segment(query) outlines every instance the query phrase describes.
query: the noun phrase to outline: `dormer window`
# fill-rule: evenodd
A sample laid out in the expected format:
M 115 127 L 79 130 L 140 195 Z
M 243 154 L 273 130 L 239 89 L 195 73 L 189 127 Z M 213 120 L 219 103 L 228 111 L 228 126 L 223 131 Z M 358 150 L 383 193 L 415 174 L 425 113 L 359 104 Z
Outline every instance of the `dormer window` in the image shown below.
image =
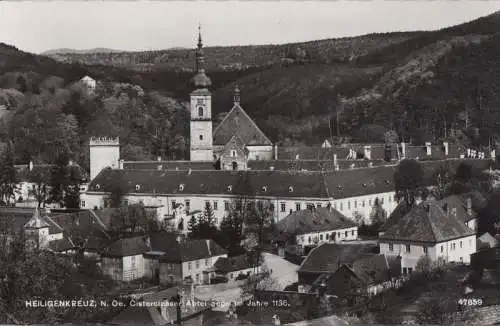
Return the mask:
M 100 189 L 100 185 L 98 184 L 96 184 L 95 187 L 96 190 L 99 190 Z
M 137 191 L 141 190 L 140 189 L 140 185 L 138 184 L 136 184 L 135 189 Z
M 267 186 L 263 186 L 262 189 L 263 192 L 267 192 Z
M 385 180 L 386 185 L 387 184 L 390 184 L 390 181 L 389 180 Z
M 227 191 L 230 192 L 232 191 L 232 185 L 228 185 L 227 187 Z
M 180 190 L 178 191 L 183 191 L 184 189 L 184 184 L 180 184 L 178 188 Z
M 365 183 L 362 184 L 363 187 L 367 187 L 367 184 Z
M 294 190 L 293 186 L 289 186 L 288 189 L 289 192 L 293 192 Z

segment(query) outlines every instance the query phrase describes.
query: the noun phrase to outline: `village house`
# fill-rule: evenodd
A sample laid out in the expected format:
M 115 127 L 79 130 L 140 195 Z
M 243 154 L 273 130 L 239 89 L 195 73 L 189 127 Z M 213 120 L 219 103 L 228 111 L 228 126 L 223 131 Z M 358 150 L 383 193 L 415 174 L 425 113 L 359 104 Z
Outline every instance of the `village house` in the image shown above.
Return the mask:
M 41 250 L 45 250 L 62 254 L 73 254 L 75 251 L 75 246 L 71 238 L 65 234 L 65 230 L 57 222 L 57 215 L 51 214 L 47 211 L 33 208 L 2 207 L 0 210 L 0 216 L 2 227 L 0 234 L 4 237 L 11 238 L 17 235 L 21 230 L 24 234 L 26 244 L 26 248 L 30 250 L 34 249 Z
M 312 286 L 319 277 L 325 274 L 330 274 L 334 273 L 344 264 L 350 265 L 359 259 L 369 257 L 376 255 L 378 250 L 377 245 L 373 243 L 361 244 L 344 244 L 324 243 L 310 251 L 297 270 L 298 276 L 299 292 L 309 292 Z
M 80 82 L 87 88 L 87 92 L 90 94 L 92 94 L 95 92 L 97 84 L 96 80 L 88 76 L 84 76 L 84 77 L 80 79 Z
M 180 312 L 180 318 L 184 325 L 192 322 L 201 324 L 202 319 L 199 319 L 204 312 L 211 310 L 211 303 L 200 300 L 194 296 L 193 288 L 189 286 L 174 287 L 155 293 L 147 294 L 134 305 L 129 306 L 112 319 L 111 324 L 119 326 L 128 326 L 143 325 L 147 326 L 170 325 L 178 322 L 177 302 L 180 300 L 181 305 Z
M 350 264 L 343 264 L 334 272 L 321 275 L 312 286 L 312 290 L 324 291 L 325 294 L 335 296 L 341 300 L 354 301 L 357 297 L 377 295 L 386 290 L 398 286 L 400 282 L 401 271 L 400 258 L 378 254 L 359 259 Z
M 477 215 L 486 205 L 486 200 L 480 193 L 476 194 L 472 193 L 465 193 L 467 194 L 455 195 L 451 195 L 444 198 L 438 202 L 446 213 L 455 216 L 460 220 L 464 222 L 467 226 L 473 230 L 477 230 Z
M 227 278 L 229 282 L 232 282 L 246 278 L 250 275 L 260 273 L 261 269 L 261 263 L 254 264 L 248 255 L 244 254 L 245 255 L 241 255 L 233 257 L 224 257 L 217 259 L 214 265 L 213 269 L 216 276 L 221 276 Z
M 402 256 L 401 265 L 403 275 L 411 274 L 420 258 L 424 256 L 429 257 L 431 261 L 435 262 L 440 258 L 447 262 L 456 262 L 470 264 L 470 255 L 476 252 L 476 233 L 455 215 L 445 212 L 441 204 L 434 201 L 424 201 L 411 209 L 407 214 L 392 225 L 379 237 L 380 253 L 385 255 Z
M 212 268 L 216 260 L 221 257 L 227 257 L 225 250 L 211 240 L 203 240 L 185 239 L 174 234 L 163 232 L 120 239 L 100 251 L 102 272 L 118 281 L 130 281 L 146 277 L 161 284 L 178 284 L 189 282 L 196 284 L 208 283 L 214 275 Z
M 311 206 L 307 209 L 293 212 L 289 215 L 277 223 L 276 228 L 282 233 L 295 237 L 295 243 L 301 246 L 315 246 L 328 242 L 349 241 L 358 239 L 358 226 L 354 222 L 332 207 L 319 207 Z

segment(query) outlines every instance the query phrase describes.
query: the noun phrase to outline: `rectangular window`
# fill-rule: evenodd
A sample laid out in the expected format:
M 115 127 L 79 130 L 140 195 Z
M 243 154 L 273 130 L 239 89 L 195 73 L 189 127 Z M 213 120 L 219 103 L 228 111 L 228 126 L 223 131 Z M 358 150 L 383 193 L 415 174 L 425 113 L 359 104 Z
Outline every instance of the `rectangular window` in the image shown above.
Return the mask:
M 270 203 L 269 207 L 271 212 L 274 212 L 275 211 L 275 207 L 273 203 Z
M 356 210 L 357 206 L 357 200 L 354 200 L 354 207 Z
M 137 257 L 133 256 L 131 258 L 131 264 L 132 268 L 135 268 L 136 266 L 136 258 Z
M 301 210 L 301 204 L 299 203 L 294 204 L 296 205 L 296 210 L 299 211 Z
M 335 201 L 334 205 L 334 209 L 337 210 L 337 204 Z
M 424 254 L 427 254 L 428 252 L 428 248 L 424 246 L 423 249 Z
M 352 202 L 348 201 L 348 210 L 352 209 L 351 208 L 351 203 Z
M 199 274 L 196 274 L 196 281 L 199 282 Z
M 213 210 L 218 210 L 218 203 L 219 202 L 215 201 L 213 203 Z
M 248 210 L 252 210 L 253 208 L 253 204 L 254 203 L 251 202 L 247 203 L 247 208 Z
M 411 252 L 411 245 L 407 244 L 409 245 L 406 245 L 406 252 L 409 253 Z
M 229 203 L 228 201 L 224 201 L 224 209 L 225 211 L 229 211 L 230 210 Z
M 403 269 L 403 275 L 405 275 L 405 277 L 408 273 L 407 269 L 405 266 Z
M 343 204 L 341 201 L 340 206 L 340 211 L 343 211 Z
M 393 243 L 389 243 L 389 251 L 392 252 L 393 252 L 394 248 L 394 247 Z
M 353 237 L 355 234 L 355 230 L 352 230 L 351 232 Z
M 337 237 L 340 238 L 341 238 L 341 232 L 338 232 Z
M 190 262 L 188 262 L 188 270 L 191 270 L 192 268 L 192 263 Z
M 320 235 L 320 241 L 324 240 L 323 239 L 323 235 L 321 233 Z
M 175 210 L 176 206 L 176 201 L 174 200 L 172 200 L 171 203 L 172 210 Z
M 190 211 L 190 200 L 185 200 L 185 203 L 186 213 L 189 213 Z
M 208 205 L 211 203 L 207 200 L 205 200 L 204 204 L 203 209 Z
M 258 209 L 262 211 L 263 209 L 263 205 L 262 201 L 258 201 L 257 205 Z
M 391 200 L 391 196 L 388 197 L 388 201 L 390 204 Z
M 208 266 L 209 264 L 209 260 L 207 259 L 205 259 L 205 266 Z
M 345 231 L 345 237 L 349 236 L 348 235 L 348 231 Z
M 85 207 L 85 203 L 86 205 L 85 201 L 81 201 L 81 207 Z
M 200 263 L 198 259 L 195 263 L 197 269 L 199 269 Z
M 460 262 L 463 262 L 463 257 L 460 257 Z
M 364 199 L 362 202 L 362 207 L 366 207 L 365 206 L 366 203 Z
M 442 244 L 440 248 L 441 253 L 445 252 L 444 251 L 444 247 Z
M 329 240 L 329 234 L 326 234 L 325 237 L 326 240 Z
M 370 198 L 369 202 L 369 206 L 373 205 L 372 204 L 372 200 Z
M 384 198 L 382 196 L 380 199 L 380 202 L 383 206 L 384 202 Z
M 242 208 L 242 202 L 238 200 L 237 202 L 236 200 L 235 206 L 236 210 L 240 211 Z
M 281 212 L 285 212 L 286 210 L 286 203 L 281 203 L 280 206 Z
M 460 248 L 464 247 L 463 246 L 463 244 L 461 240 L 460 242 Z

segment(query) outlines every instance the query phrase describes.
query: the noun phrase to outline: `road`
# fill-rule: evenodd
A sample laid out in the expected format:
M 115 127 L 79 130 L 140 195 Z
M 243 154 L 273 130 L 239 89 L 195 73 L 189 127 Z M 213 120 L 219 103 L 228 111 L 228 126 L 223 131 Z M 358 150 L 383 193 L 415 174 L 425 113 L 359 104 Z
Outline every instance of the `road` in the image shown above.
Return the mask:
M 242 293 L 239 286 L 244 282 L 242 281 L 238 281 L 234 282 L 209 285 L 204 285 L 195 287 L 195 296 L 201 300 L 215 300 L 219 306 L 213 310 L 220 311 L 227 311 L 231 302 L 238 304 L 242 302 Z M 272 289 L 275 290 L 282 290 L 287 286 L 297 281 L 298 279 L 296 271 L 298 266 L 287 261 L 279 256 L 267 253 L 263 253 L 264 264 L 272 271 L 272 277 L 276 281 Z
M 298 276 L 296 272 L 299 266 L 292 263 L 277 255 L 272 254 L 268 253 L 263 253 L 264 264 L 272 271 L 271 276 L 278 282 L 272 290 L 283 290 L 287 286 L 299 281 L 298 280 Z

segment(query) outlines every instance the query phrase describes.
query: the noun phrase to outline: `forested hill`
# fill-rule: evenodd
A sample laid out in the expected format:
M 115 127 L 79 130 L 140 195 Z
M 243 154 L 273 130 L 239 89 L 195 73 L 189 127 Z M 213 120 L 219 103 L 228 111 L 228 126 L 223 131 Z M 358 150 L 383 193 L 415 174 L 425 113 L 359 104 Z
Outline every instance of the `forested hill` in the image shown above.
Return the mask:
M 395 130 L 400 138 L 409 139 L 416 143 L 441 141 L 445 136 L 450 141 L 458 141 L 477 145 L 494 143 L 499 134 L 500 108 L 500 34 L 500 14 L 496 13 L 468 23 L 432 32 L 374 34 L 357 37 L 314 41 L 296 44 L 235 47 L 208 47 L 205 52 L 209 75 L 213 82 L 213 108 L 216 124 L 231 107 L 232 91 L 236 83 L 241 90 L 242 105 L 273 142 L 284 144 L 318 144 L 332 135 L 364 142 L 383 141 L 386 130 Z M 14 140 L 17 160 L 25 163 L 30 156 L 42 161 L 51 161 L 58 149 L 65 148 L 84 160 L 87 152 L 85 145 L 90 135 L 119 135 L 128 147 L 124 148 L 124 158 L 151 158 L 157 155 L 186 159 L 185 151 L 188 140 L 188 118 L 184 104 L 191 89 L 189 82 L 194 64 L 194 51 L 182 49 L 152 52 L 126 53 L 58 54 L 49 57 L 25 53 L 13 47 L 0 44 L 0 105 L 7 104 L 13 110 L 7 119 L 0 118 L 3 124 L 1 140 Z M 99 81 L 97 93 L 88 95 L 76 81 L 88 74 Z

